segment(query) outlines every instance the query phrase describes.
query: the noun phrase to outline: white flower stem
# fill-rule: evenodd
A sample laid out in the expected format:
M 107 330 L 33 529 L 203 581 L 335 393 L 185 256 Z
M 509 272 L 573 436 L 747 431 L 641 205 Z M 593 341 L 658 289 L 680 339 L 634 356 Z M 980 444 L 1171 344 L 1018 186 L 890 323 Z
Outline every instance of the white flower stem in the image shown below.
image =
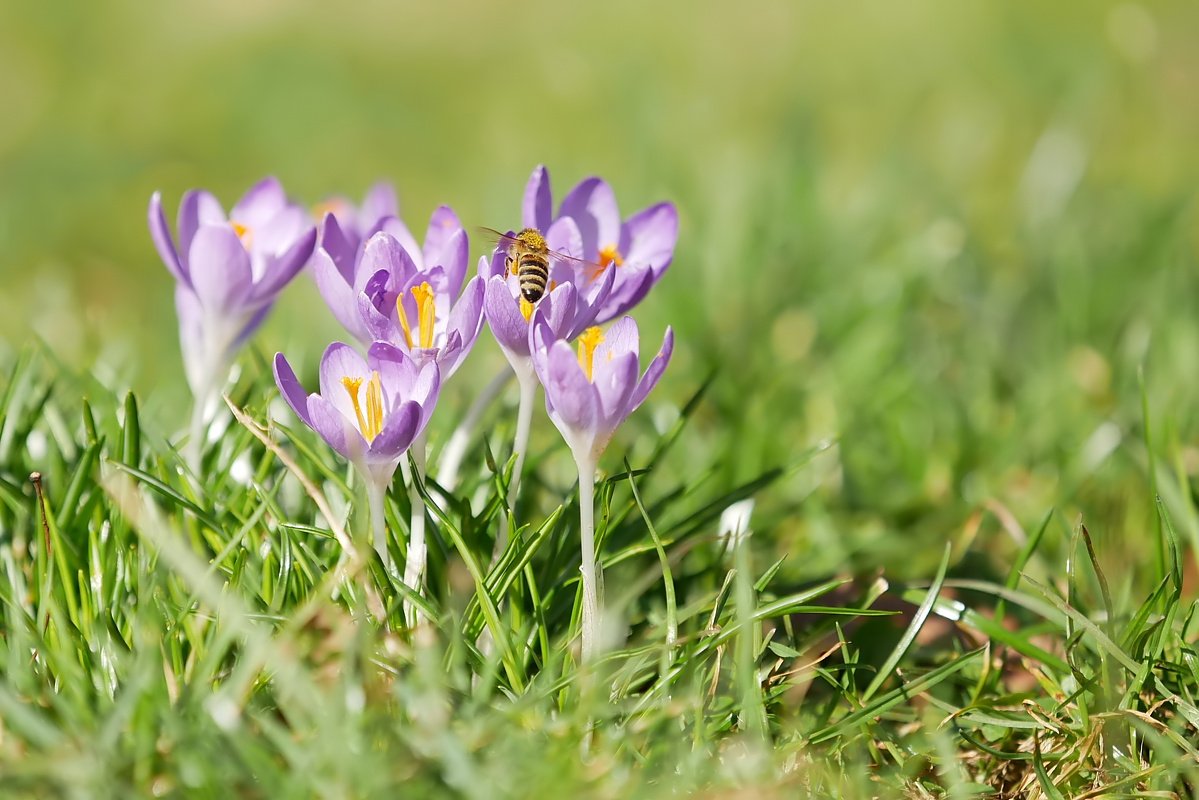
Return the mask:
M 410 449 L 416 468 L 416 474 L 412 475 L 409 488 L 411 507 L 410 532 L 407 559 L 405 566 L 404 583 L 418 595 L 422 593 L 421 583 L 426 564 L 427 552 L 425 529 L 426 508 L 424 500 L 417 487 L 417 481 L 423 481 L 426 470 L 426 435 L 423 431 L 413 443 Z M 414 604 L 405 601 L 405 616 L 413 626 L 418 622 L 418 613 Z
M 532 417 L 538 389 L 540 385 L 535 373 L 530 369 L 526 374 L 517 373 L 520 389 L 520 395 L 517 425 L 513 448 L 516 458 L 509 490 L 508 503 L 509 511 L 513 513 L 518 498 L 524 462 L 528 446 Z
M 473 432 L 478 426 L 483 415 L 500 394 L 513 374 L 511 367 L 506 364 L 475 399 L 460 423 L 441 452 L 438 459 L 438 483 L 449 492 L 456 487 L 459 471 Z
M 385 514 L 385 506 L 386 484 L 369 479 L 365 481 L 368 502 L 373 544 L 383 563 L 385 570 L 391 572 L 391 560 L 387 545 L 387 536 Z
M 205 392 L 202 396 L 197 396 L 194 400 L 189 430 L 187 445 L 184 452 L 184 456 L 188 467 L 198 480 L 200 476 L 202 464 L 203 446 L 207 431 L 207 426 L 205 422 L 205 409 L 208 404 L 209 392 Z
M 598 589 L 599 568 L 596 563 L 594 528 L 594 486 L 597 462 L 593 456 L 581 457 L 576 455 L 579 482 L 580 538 L 582 554 L 581 565 L 583 597 L 582 624 L 582 662 L 589 665 L 598 654 L 601 623 L 601 612 Z

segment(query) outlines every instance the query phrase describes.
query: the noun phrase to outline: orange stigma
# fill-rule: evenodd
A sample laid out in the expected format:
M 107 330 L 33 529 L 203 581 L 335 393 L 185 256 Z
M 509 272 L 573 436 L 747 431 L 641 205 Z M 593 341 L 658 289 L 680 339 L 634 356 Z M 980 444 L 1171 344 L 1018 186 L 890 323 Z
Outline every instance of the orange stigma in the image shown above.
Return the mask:
M 596 348 L 605 340 L 601 328 L 597 327 L 590 327 L 578 337 L 579 348 L 578 352 L 579 362 L 589 382 L 593 380 L 593 363 Z
M 596 268 L 590 279 L 595 280 L 610 266 L 614 265 L 619 267 L 623 265 L 624 261 L 623 257 L 616 244 L 609 244 L 598 251 L 596 264 Z
M 248 251 L 252 248 L 253 237 L 253 231 L 248 227 L 236 222 L 230 222 L 243 247 Z
M 531 322 L 531 317 L 535 309 L 535 305 L 527 300 L 522 296 L 519 301 L 521 312 L 527 322 Z

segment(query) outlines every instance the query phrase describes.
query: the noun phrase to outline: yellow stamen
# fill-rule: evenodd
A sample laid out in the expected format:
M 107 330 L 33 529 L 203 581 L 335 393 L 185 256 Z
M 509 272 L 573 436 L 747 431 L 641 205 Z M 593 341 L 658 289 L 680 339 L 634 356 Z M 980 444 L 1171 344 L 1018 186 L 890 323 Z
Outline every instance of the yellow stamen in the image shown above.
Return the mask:
M 598 251 L 595 271 L 591 277 L 591 281 L 597 278 L 611 265 L 622 266 L 625 261 L 616 244 L 609 244 Z
M 341 379 L 342 384 L 351 398 L 352 404 L 357 418 L 359 429 L 365 433 L 367 425 L 362 412 L 359 401 L 358 392 L 363 382 L 363 378 L 353 378 L 346 376 Z
M 402 291 L 397 298 L 396 303 L 397 311 L 400 325 L 404 334 L 408 349 L 411 350 L 413 345 L 410 327 L 403 304 L 404 293 Z
M 253 237 L 253 233 L 251 229 L 236 222 L 231 222 L 233 228 L 244 248 L 248 251 L 252 247 Z
M 420 347 L 427 349 L 433 347 L 435 316 L 435 296 L 428 282 L 424 282 L 411 290 L 418 307 L 418 319 L 420 339 Z
M 535 308 L 534 304 L 530 302 L 523 297 L 520 297 L 520 306 L 521 312 L 527 322 L 531 321 L 531 317 Z
M 367 384 L 365 394 L 365 415 L 358 395 L 363 383 L 363 378 L 342 377 L 341 382 L 350 396 L 357 419 L 359 429 L 368 443 L 378 436 L 384 425 L 383 400 L 379 375 L 376 370 Z
M 605 340 L 600 327 L 590 327 L 578 337 L 579 349 L 579 362 L 589 382 L 593 380 L 593 361 L 596 348 Z
M 366 393 L 366 410 L 367 426 L 363 433 L 370 442 L 381 433 L 384 426 L 384 415 L 380 376 L 377 371 L 373 371 L 371 379 L 367 384 Z

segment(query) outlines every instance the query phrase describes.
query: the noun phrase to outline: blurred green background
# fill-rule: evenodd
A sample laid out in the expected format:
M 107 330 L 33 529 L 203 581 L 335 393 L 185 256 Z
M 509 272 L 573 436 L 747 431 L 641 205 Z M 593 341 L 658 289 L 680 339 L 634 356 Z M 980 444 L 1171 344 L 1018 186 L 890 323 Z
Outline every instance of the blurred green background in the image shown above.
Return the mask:
M 1055 506 L 1066 520 L 1085 512 L 1108 560 L 1133 567 L 1144 560 L 1151 524 L 1137 374 L 1144 364 L 1158 438 L 1186 481 L 1199 467 L 1195 412 L 1199 333 L 1193 314 L 1199 241 L 1199 6 L 1191 2 L 780 2 L 434 3 L 202 2 L 4 2 L 0 20 L 0 364 L 36 334 L 64 360 L 115 390 L 133 387 L 164 436 L 184 426 L 189 403 L 178 355 L 170 279 L 150 243 L 144 216 L 149 194 L 161 188 L 170 217 L 184 189 L 208 187 L 228 206 L 262 175 L 273 174 L 305 205 L 337 192 L 356 198 L 378 177 L 396 182 L 408 226 L 420 232 L 436 203 L 451 203 L 468 226 L 514 227 L 525 181 L 536 163 L 549 166 L 558 197 L 585 175 L 601 174 L 613 184 L 625 215 L 664 198 L 681 208 L 681 238 L 673 269 L 637 312 L 647 338 L 674 324 L 680 343 L 666 381 L 618 441 L 639 453 L 638 432 L 664 426 L 713 367 L 720 368 L 712 391 L 670 464 L 679 483 L 744 481 L 834 436 L 841 444 L 772 488 L 754 518 L 774 549 L 805 554 L 791 569 L 813 574 L 885 564 L 897 572 L 922 571 L 982 504 L 995 500 L 1027 525 Z M 284 349 L 308 369 L 338 330 L 307 278 L 289 290 L 254 345 L 265 354 Z M 503 361 L 488 335 L 446 393 L 433 437 L 436 442 Z M 989 516 L 979 534 L 1001 560 L 1014 545 Z M 542 423 L 537 447 L 552 448 L 554 432 Z

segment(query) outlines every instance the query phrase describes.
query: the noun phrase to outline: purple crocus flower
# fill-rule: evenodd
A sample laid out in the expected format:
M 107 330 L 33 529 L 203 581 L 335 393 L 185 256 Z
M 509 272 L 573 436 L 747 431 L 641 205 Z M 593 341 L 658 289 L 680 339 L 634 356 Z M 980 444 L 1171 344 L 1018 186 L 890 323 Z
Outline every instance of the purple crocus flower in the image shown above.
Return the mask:
M 618 321 L 605 333 L 598 327 L 589 328 L 579 336 L 577 355 L 568 343 L 555 335 L 539 310 L 535 316 L 532 330 L 533 360 L 538 377 L 545 388 L 547 412 L 576 457 L 591 462 L 597 461 L 617 428 L 645 399 L 658 382 L 670 359 L 673 349 L 673 331 L 667 328 L 661 349 L 639 378 L 639 334 L 636 322 L 628 315 Z
M 277 179 L 268 178 L 252 187 L 227 216 L 216 197 L 205 191 L 191 190 L 182 197 L 178 213 L 178 249 L 166 219 L 158 191 L 150 199 L 148 218 L 151 235 L 162 260 L 177 280 L 176 299 L 185 371 L 196 401 L 190 446 L 193 468 L 198 466 L 203 425 L 237 348 L 260 324 L 282 288 L 300 271 L 313 252 L 317 232 L 301 207 L 289 201 Z
M 397 343 L 403 338 L 375 336 L 360 310 L 359 295 L 366 291 L 371 300 L 379 303 L 375 310 L 387 317 L 392 309 L 383 309 L 384 302 L 394 305 L 399 292 L 410 288 L 404 283 L 416 273 L 424 274 L 439 297 L 437 310 L 443 326 L 448 321 L 453 298 L 458 297 L 466 274 L 469 245 L 466 234 L 456 214 L 447 206 L 441 206 L 433 213 L 422 248 L 398 217 L 386 216 L 377 220 L 362 240 L 344 230 L 336 217 L 327 213 L 322 226 L 322 241 L 313 260 L 318 288 L 335 317 L 365 347 L 382 337 Z M 473 336 L 468 344 L 463 330 L 464 347 L 468 352 Z
M 370 340 L 390 342 L 403 350 L 420 364 L 430 360 L 437 361 L 446 380 L 455 372 L 476 341 L 483 324 L 484 281 L 480 276 L 472 277 L 459 297 L 457 293 L 463 277 L 459 264 L 464 265 L 467 252 L 465 234 L 459 229 L 444 249 L 455 257 L 448 268 L 440 264 L 421 270 L 397 240 L 386 233 L 377 233 L 367 245 L 362 262 L 364 270 L 375 269 L 356 299 L 355 311 Z
M 598 596 L 598 568 L 595 557 L 594 532 L 594 484 L 597 462 L 618 426 L 641 404 L 656 385 L 670 360 L 673 348 L 673 332 L 668 326 L 661 349 L 639 378 L 639 332 L 634 320 L 627 316 L 615 323 L 605 335 L 598 327 L 589 328 L 578 337 L 578 356 L 564 340 L 557 338 L 540 309 L 535 314 L 531 331 L 532 358 L 538 376 L 546 391 L 546 410 L 570 447 L 578 468 L 583 591 L 582 654 L 585 664 L 598 656 L 601 609 Z
M 366 484 L 371 505 L 376 547 L 385 563 L 389 563 L 382 509 L 382 499 L 404 454 L 423 432 L 437 402 L 441 379 L 435 360 L 419 366 L 401 350 L 381 341 L 371 346 L 365 359 L 347 344 L 335 343 L 327 348 L 320 362 L 320 393 L 307 394 L 283 354 L 277 353 L 274 363 L 275 378 L 283 397 L 297 416 L 324 439 L 330 446 L 354 465 Z
M 596 320 L 602 323 L 621 315 L 637 304 L 661 278 L 671 264 L 678 234 L 678 215 L 675 206 L 667 201 L 645 209 L 622 221 L 613 191 L 608 183 L 597 177 L 586 178 L 568 193 L 555 216 L 549 174 L 543 165 L 534 170 L 526 188 L 523 207 L 523 225 L 545 231 L 562 218 L 573 218 L 579 232 L 582 259 L 596 263 L 594 267 L 580 266 L 576 284 L 585 285 L 607 272 L 616 272 L 616 278 L 611 292 L 598 311 Z

